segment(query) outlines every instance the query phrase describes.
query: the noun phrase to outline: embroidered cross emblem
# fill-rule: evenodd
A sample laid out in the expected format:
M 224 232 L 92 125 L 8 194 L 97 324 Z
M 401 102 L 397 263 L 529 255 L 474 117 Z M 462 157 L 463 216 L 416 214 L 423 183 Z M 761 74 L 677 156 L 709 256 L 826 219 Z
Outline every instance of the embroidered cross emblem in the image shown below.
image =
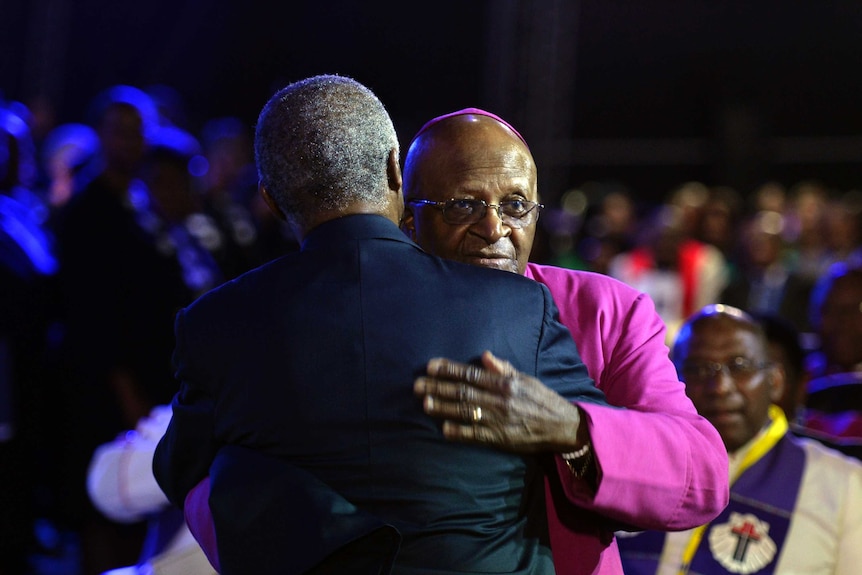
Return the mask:
M 753 522 L 747 521 L 742 524 L 734 527 L 731 532 L 738 537 L 738 541 L 733 556 L 734 560 L 739 561 L 744 561 L 745 555 L 749 546 L 752 541 L 759 541 L 761 536 Z
M 747 575 L 755 573 L 773 561 L 778 551 L 776 543 L 770 538 L 770 524 L 750 513 L 730 512 L 727 523 L 715 524 L 709 531 L 707 536 L 710 550 L 715 561 L 730 573 L 741 575 Z

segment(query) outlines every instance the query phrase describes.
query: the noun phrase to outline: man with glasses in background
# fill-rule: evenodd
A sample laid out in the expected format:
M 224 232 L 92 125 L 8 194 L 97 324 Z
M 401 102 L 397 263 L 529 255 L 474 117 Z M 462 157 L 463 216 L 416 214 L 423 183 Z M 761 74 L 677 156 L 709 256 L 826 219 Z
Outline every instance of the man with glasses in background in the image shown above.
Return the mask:
M 784 367 L 769 361 L 767 341 L 760 325 L 751 316 L 734 307 L 711 304 L 690 318 L 682 327 L 672 349 L 673 360 L 697 410 L 717 428 L 727 449 L 730 463 L 731 501 L 725 510 L 710 523 L 688 531 L 669 533 L 651 531 L 619 537 L 619 546 L 627 575 L 649 574 L 802 573 L 809 575 L 848 575 L 859 572 L 862 554 L 862 465 L 812 440 L 799 438 L 789 433 L 785 414 L 775 403 L 781 396 L 784 384 Z

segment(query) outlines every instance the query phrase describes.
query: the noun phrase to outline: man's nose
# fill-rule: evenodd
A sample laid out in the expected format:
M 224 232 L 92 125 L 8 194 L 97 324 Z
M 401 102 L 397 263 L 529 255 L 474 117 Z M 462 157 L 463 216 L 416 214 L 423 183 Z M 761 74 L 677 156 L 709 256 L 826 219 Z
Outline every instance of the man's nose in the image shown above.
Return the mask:
M 733 391 L 736 387 L 736 383 L 726 367 L 723 365 L 721 371 L 714 372 L 708 383 L 707 388 L 714 393 L 719 394 L 725 394 Z
M 490 244 L 494 243 L 500 239 L 511 234 L 511 227 L 503 223 L 500 214 L 500 206 L 489 205 L 483 218 L 471 226 L 472 231 L 483 238 Z

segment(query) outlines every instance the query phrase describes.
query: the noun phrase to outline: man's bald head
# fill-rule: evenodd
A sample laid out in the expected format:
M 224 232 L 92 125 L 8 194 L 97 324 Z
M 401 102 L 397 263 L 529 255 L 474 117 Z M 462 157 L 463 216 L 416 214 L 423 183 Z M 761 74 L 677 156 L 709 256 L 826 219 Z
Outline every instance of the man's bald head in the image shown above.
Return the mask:
M 452 118 L 463 116 L 484 116 L 493 119 L 510 130 L 513 134 L 517 136 L 525 146 L 529 147 L 526 141 L 523 137 L 513 126 L 503 119 L 495 114 L 478 108 L 467 108 L 436 117 L 425 123 L 414 136 L 411 143 L 417 139 L 423 134 L 435 125 L 442 123 Z
M 494 114 L 476 109 L 469 108 L 430 120 L 416 135 L 409 146 L 404 165 L 404 195 L 408 202 L 419 199 L 442 203 L 452 199 L 476 199 L 497 207 L 502 202 L 522 201 L 538 202 L 536 166 L 528 146 L 521 135 L 510 125 Z M 443 221 L 441 208 L 426 204 L 414 204 L 405 211 L 404 230 L 426 250 L 446 258 L 524 274 L 535 233 L 535 220 L 523 228 L 515 228 L 504 223 L 495 209 L 489 209 L 480 221 L 467 225 L 451 225 Z
M 436 117 L 428 121 L 419 129 L 410 142 L 405 160 L 404 176 L 406 180 L 424 168 L 423 156 L 428 149 L 439 143 L 445 146 L 460 145 L 465 141 L 478 143 L 485 140 L 485 136 L 491 137 L 492 132 L 506 135 L 519 141 L 532 162 L 533 159 L 526 140 L 511 124 L 495 114 L 476 108 L 467 108 Z M 405 199 L 409 199 L 408 184 L 405 182 Z M 535 163 L 533 163 L 533 171 L 535 176 Z

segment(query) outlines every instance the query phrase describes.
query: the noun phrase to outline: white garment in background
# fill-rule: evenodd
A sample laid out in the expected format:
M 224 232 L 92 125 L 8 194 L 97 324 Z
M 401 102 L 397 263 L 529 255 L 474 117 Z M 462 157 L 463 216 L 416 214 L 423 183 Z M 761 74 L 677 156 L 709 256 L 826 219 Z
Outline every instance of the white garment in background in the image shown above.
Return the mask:
M 862 463 L 823 446 L 817 441 L 804 438 L 795 438 L 805 451 L 806 460 L 797 500 L 787 535 L 775 566 L 775 575 L 857 575 L 862 572 Z M 684 551 L 692 530 L 667 534 L 657 575 L 678 575 Z M 730 477 L 734 476 L 746 452 L 760 436 L 758 435 L 730 457 Z
M 90 498 L 97 509 L 110 519 L 122 523 L 141 521 L 168 506 L 169 502 L 154 478 L 152 470 L 152 459 L 157 444 L 166 431 L 172 415 L 171 406 L 156 406 L 148 416 L 140 420 L 136 429 L 125 433 L 114 441 L 98 447 L 91 460 L 87 478 L 87 487 Z M 162 552 L 140 565 L 109 571 L 105 575 L 216 575 L 215 571 L 184 523 Z

